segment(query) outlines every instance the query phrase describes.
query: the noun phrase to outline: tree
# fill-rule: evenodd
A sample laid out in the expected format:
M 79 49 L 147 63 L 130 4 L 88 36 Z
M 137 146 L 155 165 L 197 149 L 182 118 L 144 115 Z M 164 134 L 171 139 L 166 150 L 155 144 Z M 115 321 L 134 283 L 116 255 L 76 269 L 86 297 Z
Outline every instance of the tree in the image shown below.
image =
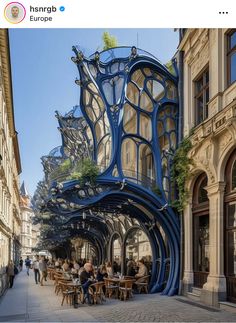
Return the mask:
M 116 37 L 109 34 L 109 32 L 104 32 L 102 36 L 103 42 L 104 43 L 103 46 L 103 50 L 106 50 L 111 48 L 119 46 L 118 45 L 118 43 Z

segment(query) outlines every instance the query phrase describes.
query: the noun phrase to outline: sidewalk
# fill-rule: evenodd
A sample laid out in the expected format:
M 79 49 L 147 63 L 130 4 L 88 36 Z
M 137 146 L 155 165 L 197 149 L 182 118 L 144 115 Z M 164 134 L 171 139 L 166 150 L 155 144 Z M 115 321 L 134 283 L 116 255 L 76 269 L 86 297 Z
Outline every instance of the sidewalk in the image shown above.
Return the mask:
M 31 269 L 29 278 L 25 270 L 17 275 L 13 288 L 8 290 L 4 296 L 0 299 L 0 322 L 236 322 L 236 314 L 221 310 L 200 307 L 196 304 L 186 303 L 185 297 L 173 297 L 161 296 L 157 294 L 143 294 L 139 295 L 135 294 L 133 298 L 125 302 L 113 299 L 109 299 L 102 305 L 97 305 L 89 306 L 85 304 L 81 305 L 76 309 L 66 303 L 61 307 L 61 295 L 55 295 L 53 281 L 48 280 L 45 286 L 36 285 L 34 279 L 33 271 Z
M 61 307 L 60 300 L 61 298 L 54 294 L 53 284 L 50 280 L 46 282 L 45 286 L 36 285 L 34 279 L 34 274 L 32 270 L 30 270 L 30 276 L 27 276 L 26 269 L 17 275 L 15 279 L 13 288 L 7 291 L 0 301 L 0 322 L 74 322 L 92 322 L 96 321 L 93 316 L 87 313 L 81 308 L 79 310 L 67 305 Z

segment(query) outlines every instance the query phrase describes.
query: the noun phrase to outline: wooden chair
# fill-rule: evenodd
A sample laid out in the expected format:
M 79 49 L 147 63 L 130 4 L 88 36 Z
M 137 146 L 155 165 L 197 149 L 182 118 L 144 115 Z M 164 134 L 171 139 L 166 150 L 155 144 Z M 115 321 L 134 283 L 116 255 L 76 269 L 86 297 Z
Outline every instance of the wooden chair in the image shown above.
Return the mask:
M 75 290 L 71 287 L 64 283 L 60 282 L 60 285 L 62 289 L 62 295 L 63 295 L 62 299 L 61 306 L 63 305 L 65 298 L 67 302 L 67 305 L 69 300 L 70 305 L 73 305 L 73 301 L 75 296 Z
M 119 288 L 118 284 L 116 284 L 113 280 L 108 278 L 104 278 L 105 286 L 105 296 L 111 298 L 114 292 L 116 298 L 118 298 L 118 294 Z
M 92 300 L 94 304 L 98 304 L 98 301 L 101 305 L 105 297 L 103 292 L 103 288 L 105 284 L 105 283 L 101 281 L 102 282 L 97 282 L 89 286 L 89 292 L 92 298 Z
M 120 290 L 120 300 L 124 299 L 122 300 L 126 301 L 129 297 L 133 297 L 132 288 L 132 286 L 135 281 L 135 279 L 133 279 L 127 280 L 129 279 L 120 281 L 119 292 Z
M 147 295 L 148 293 L 148 292 L 149 277 L 150 277 L 149 275 L 145 276 L 144 276 L 137 279 L 134 284 L 135 284 L 139 293 L 141 293 L 143 290 Z
M 62 293 L 63 287 L 62 289 L 63 284 L 67 284 L 72 281 L 65 280 L 60 278 L 58 280 L 57 290 L 56 291 L 56 295 L 58 295 L 61 291 Z

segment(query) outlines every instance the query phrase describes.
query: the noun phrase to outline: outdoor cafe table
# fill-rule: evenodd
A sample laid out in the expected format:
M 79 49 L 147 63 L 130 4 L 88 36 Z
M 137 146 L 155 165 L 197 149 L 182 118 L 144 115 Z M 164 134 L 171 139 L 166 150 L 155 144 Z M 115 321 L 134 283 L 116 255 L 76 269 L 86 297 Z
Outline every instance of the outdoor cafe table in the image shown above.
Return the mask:
M 82 286 L 81 283 L 80 283 L 69 282 L 65 284 L 69 287 L 72 287 L 74 290 L 74 295 L 73 304 L 75 308 L 77 304 L 78 306 L 78 294 L 79 290 L 81 287 Z
M 115 277 L 111 278 L 108 278 L 110 282 L 113 282 L 114 284 L 119 286 L 120 288 L 120 285 L 124 285 L 126 282 L 130 282 L 131 281 L 135 282 L 136 280 L 135 278 L 131 279 L 129 278 L 125 279 L 124 277 L 119 278 Z M 119 290 L 118 291 L 119 293 Z

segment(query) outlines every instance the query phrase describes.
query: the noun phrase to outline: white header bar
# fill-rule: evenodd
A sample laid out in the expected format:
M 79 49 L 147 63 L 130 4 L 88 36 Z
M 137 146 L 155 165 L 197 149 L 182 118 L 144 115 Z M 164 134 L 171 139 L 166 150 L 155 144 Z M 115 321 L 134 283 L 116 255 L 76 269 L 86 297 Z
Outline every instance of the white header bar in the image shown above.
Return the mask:
M 92 0 L 88 1 L 80 0 L 15 0 L 10 1 L 0 0 L 0 28 L 137 28 L 161 28 L 194 27 L 223 28 L 236 27 L 236 1 L 230 0 L 200 0 L 196 1 L 178 0 L 170 0 L 166 1 L 150 0 L 146 1 L 142 0 L 121 0 L 117 1 L 105 0 Z

